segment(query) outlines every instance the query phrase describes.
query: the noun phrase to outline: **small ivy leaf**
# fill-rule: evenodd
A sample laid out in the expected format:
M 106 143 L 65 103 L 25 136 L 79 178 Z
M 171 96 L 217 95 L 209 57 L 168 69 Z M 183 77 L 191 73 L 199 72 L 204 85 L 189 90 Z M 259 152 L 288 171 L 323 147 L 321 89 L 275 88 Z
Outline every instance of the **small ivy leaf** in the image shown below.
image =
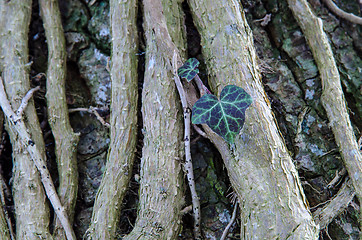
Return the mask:
M 199 71 L 197 68 L 199 64 L 199 61 L 195 58 L 189 58 L 185 63 L 185 64 L 178 69 L 178 74 L 182 79 L 186 79 L 189 83 L 199 72 Z
M 233 144 L 235 138 L 240 131 L 244 124 L 245 118 L 245 112 L 252 102 L 251 96 L 240 87 L 233 85 L 227 85 L 221 92 L 219 101 L 216 96 L 209 94 L 205 94 L 195 103 L 192 109 L 192 124 L 207 124 L 211 129 L 222 137 L 231 144 Z

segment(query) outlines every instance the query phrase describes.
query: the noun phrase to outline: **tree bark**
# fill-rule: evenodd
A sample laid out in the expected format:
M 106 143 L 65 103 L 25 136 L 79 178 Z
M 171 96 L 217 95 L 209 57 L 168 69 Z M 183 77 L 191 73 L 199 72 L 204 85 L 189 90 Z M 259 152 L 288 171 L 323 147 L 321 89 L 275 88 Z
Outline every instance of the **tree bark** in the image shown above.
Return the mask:
M 70 125 L 69 118 L 68 109 L 65 92 L 66 66 L 66 58 L 65 41 L 59 8 L 57 0 L 39 0 L 40 8 L 48 46 L 47 92 L 46 94 L 48 114 L 48 121 L 51 127 L 55 142 L 56 160 L 58 168 L 59 180 L 59 184 L 58 193 L 62 204 L 65 208 L 71 223 L 73 222 L 74 214 L 74 209 L 76 201 L 78 186 L 77 155 L 77 146 L 79 138 L 73 131 Z M 54 231 L 53 233 L 54 239 L 65 239 L 65 233 L 58 218 L 55 217 Z
M 310 47 L 317 65 L 321 77 L 323 90 L 321 100 L 323 106 L 328 116 L 330 126 L 332 130 L 341 155 L 360 202 L 362 201 L 362 156 L 355 136 L 353 130 L 347 109 L 347 105 L 344 96 L 341 84 L 338 70 L 328 38 L 323 29 L 323 21 L 313 13 L 307 1 L 301 0 L 288 0 L 288 4 L 303 32 Z M 362 224 L 362 218 L 360 215 L 360 224 Z M 361 207 L 360 213 L 362 213 Z
M 181 166 L 181 162 L 183 155 L 183 136 L 182 111 L 173 79 L 173 69 L 171 65 L 172 56 L 157 43 L 163 40 L 154 32 L 160 32 L 160 25 L 165 29 L 170 29 L 170 34 L 177 45 L 184 49 L 184 40 L 181 27 L 182 23 L 181 1 L 156 1 L 144 0 L 145 35 L 147 40 L 145 73 L 142 97 L 142 102 L 144 145 L 142 152 L 139 208 L 135 226 L 132 232 L 124 239 L 128 240 L 139 239 L 177 239 L 180 230 L 181 214 L 181 209 L 184 203 L 183 196 L 183 180 Z
M 317 239 L 319 231 L 310 214 L 300 182 L 298 174 L 289 155 L 272 113 L 268 99 L 261 83 L 261 77 L 253 44 L 252 33 L 247 23 L 242 9 L 238 1 L 232 0 L 218 2 L 206 0 L 202 1 L 188 0 L 196 26 L 201 36 L 201 44 L 209 75 L 209 83 L 213 91 L 217 94 L 227 85 L 231 84 L 241 86 L 253 97 L 253 102 L 246 112 L 245 125 L 232 148 L 221 138 L 206 127 L 205 129 L 223 157 L 234 191 L 237 193 L 241 208 L 241 239 Z
M 3 188 L 4 187 L 0 186 L 0 231 L 0 240 L 7 240 L 11 239 L 10 237 L 10 233 L 9 228 L 7 222 L 6 216 L 4 210 L 4 204 L 5 200 Z M 3 132 L 4 116 L 2 111 L 0 111 L 0 144 L 3 144 L 2 141 Z M 3 182 L 3 178 L 1 175 L 0 179 L 0 183 L 2 186 Z M 1 41 L 1 36 L 0 39 Z M 1 155 L 1 150 L 0 153 Z M 1 67 L 1 63 L 0 65 Z
M 136 26 L 137 6 L 137 0 L 127 1 L 111 0 L 110 4 L 112 44 L 111 78 L 112 84 L 111 103 L 110 136 L 111 140 L 107 160 L 106 167 L 95 201 L 90 228 L 88 230 L 88 238 L 96 240 L 101 239 L 115 239 L 116 235 L 116 231 L 121 211 L 123 197 L 124 197 L 131 177 L 134 158 L 136 149 L 137 131 L 137 104 L 138 94 L 137 90 L 138 86 L 137 81 L 137 30 Z
M 13 193 L 15 206 L 16 228 L 16 239 L 53 239 L 48 230 L 49 224 L 49 209 L 46 200 L 45 194 L 40 179 L 39 174 L 34 164 L 24 146 L 18 139 L 17 133 L 13 132 L 9 126 L 9 121 L 7 127 L 13 147 Z M 1 5 L 6 8 L 6 17 L 7 21 L 6 26 L 2 30 L 2 56 L 4 57 L 1 68 L 5 88 L 13 109 L 17 109 L 22 98 L 30 88 L 28 72 L 28 35 L 31 12 L 31 0 L 21 0 L 8 1 L 2 0 Z M 24 112 L 24 119 L 34 142 L 45 159 L 44 142 L 33 102 L 31 99 L 28 105 Z

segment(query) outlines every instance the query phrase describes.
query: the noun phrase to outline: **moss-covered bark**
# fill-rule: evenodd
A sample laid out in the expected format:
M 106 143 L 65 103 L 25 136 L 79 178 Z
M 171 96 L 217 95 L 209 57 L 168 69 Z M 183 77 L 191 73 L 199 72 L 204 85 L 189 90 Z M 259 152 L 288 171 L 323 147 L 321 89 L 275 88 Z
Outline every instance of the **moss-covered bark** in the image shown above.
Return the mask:
M 142 97 L 143 128 L 144 134 L 144 146 L 142 152 L 139 209 L 136 224 L 133 230 L 125 239 L 131 240 L 136 239 L 176 239 L 179 233 L 181 217 L 181 208 L 184 203 L 183 198 L 183 182 L 181 164 L 183 146 L 182 142 L 183 134 L 182 111 L 173 79 L 173 70 L 171 66 L 172 57 L 157 43 L 163 40 L 154 32 L 159 32 L 161 25 L 165 30 L 170 29 L 174 41 L 184 49 L 184 40 L 181 27 L 182 17 L 180 1 L 153 1 L 145 0 L 144 5 L 145 34 L 147 43 L 146 54 L 146 67 Z
M 62 204 L 65 208 L 71 223 L 73 222 L 74 214 L 74 209 L 76 201 L 78 186 L 78 176 L 76 154 L 76 150 L 79 137 L 73 131 L 70 125 L 65 92 L 66 64 L 66 58 L 65 41 L 61 18 L 57 0 L 39 0 L 40 8 L 48 46 L 47 92 L 46 95 L 48 111 L 48 121 L 51 127 L 55 142 L 56 159 L 58 168 L 59 182 L 58 193 Z M 55 239 L 64 239 L 65 235 L 64 231 L 58 219 L 56 218 L 53 235 Z
M 131 177 L 136 145 L 137 129 L 137 100 L 138 96 L 137 87 L 137 31 L 136 24 L 137 4 L 137 0 L 119 2 L 121 1 L 113 0 L 109 2 L 110 4 L 112 39 L 112 52 L 111 75 L 112 86 L 111 101 L 111 117 L 110 121 L 111 129 L 111 141 L 107 159 L 106 168 L 96 198 L 93 210 L 91 225 L 88 231 L 88 238 L 96 240 L 101 239 L 115 239 L 117 226 L 120 217 L 122 201 L 128 187 L 128 184 Z
M 231 0 L 222 2 L 189 0 L 190 7 L 197 27 L 200 32 L 204 58 L 207 66 L 211 88 L 216 93 L 220 93 L 222 88 L 230 84 L 241 86 L 253 97 L 253 103 L 246 112 L 245 126 L 235 141 L 235 145 L 232 149 L 218 136 L 206 129 L 212 140 L 222 155 L 234 189 L 238 196 L 241 208 L 241 239 L 318 239 L 318 228 L 313 221 L 305 201 L 305 197 L 301 187 L 298 175 L 279 132 L 266 95 L 262 86 L 251 31 L 247 23 L 242 9 L 237 1 Z
M 34 164 L 22 143 L 18 139 L 17 134 L 10 129 L 7 124 L 7 131 L 9 132 L 13 150 L 13 194 L 15 206 L 16 228 L 16 239 L 52 239 L 48 229 L 49 225 L 49 211 L 44 191 L 40 179 L 39 174 Z M 2 74 L 6 91 L 13 109 L 19 107 L 22 98 L 30 88 L 28 72 L 28 33 L 31 14 L 31 1 L 27 0 L 25 1 L 21 0 L 8 1 L 2 0 L 1 6 L 5 8 L 7 22 L 5 27 L 1 29 L 2 39 L 1 54 L 3 58 L 1 69 Z M 24 112 L 24 119 L 34 142 L 45 159 L 44 142 L 32 99 Z

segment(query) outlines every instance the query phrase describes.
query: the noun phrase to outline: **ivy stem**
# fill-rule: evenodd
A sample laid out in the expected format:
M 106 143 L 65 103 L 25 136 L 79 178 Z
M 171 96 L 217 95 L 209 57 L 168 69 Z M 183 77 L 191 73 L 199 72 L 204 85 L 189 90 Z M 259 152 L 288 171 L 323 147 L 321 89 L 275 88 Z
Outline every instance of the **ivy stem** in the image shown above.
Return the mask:
M 203 83 L 199 76 L 196 73 L 196 76 L 194 77 L 195 83 L 196 81 L 197 86 L 199 89 L 201 96 L 205 95 L 206 94 L 212 94 L 209 90 Z
M 190 131 L 191 113 L 191 109 L 188 107 L 186 95 L 180 79 L 177 74 L 177 54 L 175 50 L 172 62 L 174 69 L 174 79 L 177 89 L 179 93 L 184 115 L 184 120 L 185 130 L 184 135 L 185 155 L 185 159 L 184 170 L 186 173 L 189 186 L 191 194 L 194 218 L 194 236 L 196 240 L 202 239 L 200 223 L 201 223 L 200 204 L 196 189 L 194 177 L 190 146 Z M 199 78 L 202 85 L 203 84 Z

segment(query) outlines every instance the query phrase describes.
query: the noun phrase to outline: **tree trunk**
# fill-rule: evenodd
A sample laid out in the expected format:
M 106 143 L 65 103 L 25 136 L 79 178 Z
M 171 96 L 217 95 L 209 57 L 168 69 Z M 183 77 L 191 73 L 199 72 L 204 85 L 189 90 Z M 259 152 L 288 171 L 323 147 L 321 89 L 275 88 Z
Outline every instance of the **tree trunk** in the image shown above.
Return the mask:
M 103 174 L 101 185 L 98 190 L 93 210 L 91 225 L 88 231 L 88 237 L 95 240 L 102 239 L 115 239 L 117 227 L 121 211 L 122 201 L 125 194 L 131 177 L 137 138 L 137 65 L 137 33 L 136 22 L 137 4 L 136 0 L 123 2 L 112 0 L 110 3 L 111 21 L 112 37 L 112 54 L 111 77 L 112 85 L 110 130 L 111 138 L 110 146 L 108 152 L 106 168 Z
M 53 239 L 48 229 L 49 225 L 49 209 L 46 200 L 45 194 L 40 179 L 39 174 L 33 162 L 23 144 L 19 141 L 16 133 L 12 132 L 8 121 L 7 126 L 13 149 L 13 193 L 15 206 L 16 228 L 16 239 Z M 8 1 L 2 0 L 2 5 L 6 10 L 7 28 L 1 29 L 2 40 L 2 52 L 3 60 L 1 68 L 7 95 L 9 98 L 12 108 L 16 110 L 19 106 L 21 100 L 30 88 L 28 72 L 28 35 L 31 12 L 31 0 Z M 30 100 L 27 107 L 24 112 L 24 119 L 34 142 L 45 158 L 44 142 L 35 109 L 33 101 Z
M 59 11 L 56 0 L 40 0 L 32 4 L 31 0 L 0 0 L 0 83 L 4 82 L 6 93 L 0 95 L 0 103 L 8 120 L 0 113 L 0 148 L 0 191 L 0 239 L 14 239 L 10 221 L 14 217 L 16 225 L 16 239 L 67 239 L 55 214 L 63 211 L 64 207 L 49 209 L 43 186 L 52 185 L 53 191 L 45 190 L 49 199 L 57 195 L 51 182 L 41 185 L 50 175 L 44 174 L 42 166 L 56 155 L 59 177 L 54 173 L 61 200 L 75 225 L 64 224 L 74 236 L 72 226 L 79 237 L 95 240 L 176 239 L 199 239 L 198 221 L 194 221 L 194 237 L 192 237 L 192 206 L 184 206 L 199 198 L 187 191 L 186 182 L 191 164 L 183 164 L 184 159 L 192 161 L 187 148 L 191 145 L 197 193 L 200 197 L 202 217 L 201 225 L 205 239 L 218 239 L 228 222 L 231 208 L 226 189 L 231 184 L 241 210 L 236 224 L 232 225 L 233 239 L 317 239 L 319 234 L 341 239 L 356 239 L 359 232 L 357 220 L 359 209 L 354 196 L 361 198 L 361 138 L 357 144 L 353 130 L 358 133 L 361 105 L 358 65 L 362 62 L 358 55 L 362 48 L 357 40 L 358 28 L 334 17 L 318 1 L 310 2 L 317 14 L 313 13 L 305 0 L 271 1 L 243 1 L 246 7 L 244 11 L 239 0 L 214 1 L 210 0 L 160 0 L 126 1 L 114 0 L 60 1 Z M 177 70 L 187 59 L 186 48 L 190 56 L 200 59 L 200 77 L 207 80 L 212 92 L 217 96 L 226 85 L 238 85 L 251 95 L 253 102 L 246 112 L 246 121 L 234 144 L 230 145 L 205 125 L 187 131 L 188 111 L 201 95 L 195 84 L 178 79 Z M 7 96 L 15 112 L 30 88 L 29 75 L 33 76 L 31 81 L 41 89 L 36 96 L 37 112 L 31 99 L 26 107 L 20 126 L 8 113 L 4 100 Z M 67 103 L 78 109 L 90 108 L 93 115 L 74 114 L 69 122 Z M 109 120 L 107 110 L 93 111 L 92 105 L 109 106 L 108 89 L 111 96 Z M 78 162 L 76 158 L 77 138 L 69 124 L 80 133 Z M 42 78 L 34 77 L 44 75 L 48 62 L 46 90 Z M 39 26 L 38 4 L 45 31 Z M 31 49 L 30 64 L 28 58 L 28 43 L 35 47 Z M 40 129 L 37 114 L 45 118 Z M 132 172 L 135 159 L 140 172 Z M 102 93 L 96 99 L 86 93 Z M 267 99 L 271 100 L 278 124 Z M 66 70 L 72 76 L 65 82 Z M 29 33 L 31 7 L 33 19 Z M 253 35 L 246 20 L 245 13 L 253 30 Z M 108 73 L 108 55 L 112 58 Z M 347 169 L 351 180 L 343 174 Z M 7 191 L 7 184 L 11 185 L 13 191 Z M 22 132 L 32 136 L 24 139 Z M 316 16 L 323 18 L 324 27 Z M 338 161 L 343 158 L 346 168 Z M 51 226 L 49 217 L 55 215 Z M 64 19 L 62 30 L 60 13 Z M 2 134 L 4 120 L 6 133 Z M 43 108 L 46 99 L 48 110 Z M 142 87 L 142 98 L 138 96 Z M 77 182 L 78 170 L 81 177 Z M 304 41 L 304 35 L 311 50 Z M 340 235 L 343 230 L 347 237 Z M 110 127 L 109 137 L 106 127 Z
M 161 27 L 167 29 L 166 21 L 173 28 L 173 40 L 183 47 L 184 43 L 183 32 L 181 28 L 182 20 L 180 1 L 155 1 L 145 0 L 144 5 L 145 35 L 147 40 L 145 73 L 142 97 L 142 104 L 144 144 L 142 154 L 140 180 L 140 196 L 138 214 L 134 229 L 125 239 L 129 240 L 138 239 L 176 239 L 180 231 L 181 209 L 184 203 L 183 196 L 183 182 L 181 166 L 183 155 L 183 132 L 182 111 L 173 79 L 173 71 L 171 67 L 172 56 L 168 55 L 161 46 L 157 44 L 160 40 L 155 32 L 159 32 Z M 154 13 L 158 13 L 156 19 Z
M 48 49 L 47 89 L 46 97 L 47 99 L 48 120 L 51 127 L 55 142 L 56 159 L 59 177 L 59 184 L 58 193 L 62 204 L 65 208 L 71 223 L 73 223 L 74 211 L 78 189 L 77 149 L 77 145 L 80 137 L 74 133 L 70 125 L 68 110 L 65 91 L 66 69 L 66 50 L 64 34 L 59 8 L 57 0 L 39 0 L 41 13 L 47 39 Z M 53 235 L 54 239 L 65 239 L 66 235 L 58 218 L 55 215 L 55 221 Z
M 221 2 L 188 0 L 190 5 L 194 20 L 201 36 L 201 43 L 209 75 L 209 83 L 214 93 L 220 93 L 223 87 L 230 84 L 237 85 L 244 88 L 253 98 L 253 103 L 246 112 L 245 126 L 235 141 L 235 145 L 231 148 L 219 137 L 207 130 L 212 140 L 222 155 L 234 190 L 238 196 L 241 208 L 241 239 L 318 239 L 318 228 L 311 217 L 300 182 L 298 174 L 277 127 L 270 105 L 261 83 L 261 76 L 258 68 L 256 55 L 253 43 L 252 33 L 247 23 L 242 9 L 238 2 L 233 0 Z

